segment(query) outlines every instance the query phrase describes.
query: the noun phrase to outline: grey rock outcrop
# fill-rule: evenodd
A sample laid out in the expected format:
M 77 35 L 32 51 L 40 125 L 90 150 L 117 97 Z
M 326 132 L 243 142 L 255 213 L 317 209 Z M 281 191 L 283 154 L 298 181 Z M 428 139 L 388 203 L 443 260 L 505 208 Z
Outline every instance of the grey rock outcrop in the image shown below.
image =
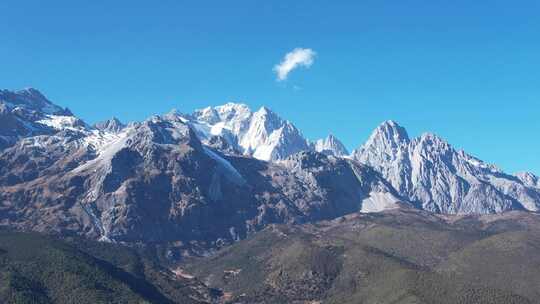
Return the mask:
M 405 129 L 393 121 L 387 121 L 378 127 L 372 134 L 366 143 L 353 152 L 354 159 L 371 166 L 393 185 L 400 195 L 423 209 L 438 213 L 461 214 L 476 214 L 493 213 L 516 209 L 525 209 L 533 211 L 537 211 L 540 206 L 540 191 L 517 177 L 504 173 L 493 165 L 487 164 L 463 151 L 457 151 L 444 140 L 433 134 L 426 133 L 417 138 L 410 139 Z
M 324 153 L 324 154 L 337 156 L 342 157 L 349 155 L 349 153 L 346 148 L 341 141 L 334 136 L 335 135 L 329 134 L 326 138 L 317 140 L 313 144 L 313 149 L 318 152 Z
M 115 133 L 119 133 L 126 127 L 118 118 L 114 117 L 111 118 L 111 119 L 100 122 L 94 124 L 94 128 L 105 132 Z

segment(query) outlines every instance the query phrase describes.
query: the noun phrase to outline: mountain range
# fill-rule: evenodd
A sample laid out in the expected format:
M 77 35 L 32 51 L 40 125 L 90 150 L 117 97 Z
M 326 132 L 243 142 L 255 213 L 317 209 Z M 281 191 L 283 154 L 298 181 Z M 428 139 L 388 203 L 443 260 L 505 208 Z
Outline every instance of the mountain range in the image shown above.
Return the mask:
M 436 135 L 427 132 L 413 139 L 399 123 L 389 120 L 376 127 L 368 140 L 350 153 L 334 135 L 314 141 L 307 140 L 293 124 L 264 106 L 255 112 L 244 104 L 230 103 L 186 113 L 175 110 L 140 121 L 125 123 L 115 118 L 89 125 L 69 110 L 53 103 L 35 88 L 18 91 L 0 90 L 0 302 L 13 303 L 250 303 L 348 303 L 421 304 L 480 303 L 539 303 L 540 237 L 540 178 L 529 172 L 509 174 L 455 147 Z
M 180 242 L 185 250 L 196 248 L 215 248 L 241 239 L 273 223 L 302 223 L 333 219 L 356 212 L 376 212 L 396 208 L 415 208 L 439 214 L 488 214 L 516 210 L 537 211 L 540 206 L 540 181 L 533 173 L 508 174 L 462 151 L 456 150 L 442 138 L 429 133 L 410 139 L 405 128 L 393 121 L 386 121 L 376 128 L 367 141 L 350 154 L 341 142 L 333 135 L 311 142 L 290 122 L 265 107 L 253 112 L 247 105 L 233 103 L 201 109 L 188 114 L 175 110 L 163 115 L 155 115 L 141 122 L 122 123 L 117 118 L 91 125 L 73 115 L 70 110 L 54 104 L 35 88 L 18 91 L 0 90 L 0 225 L 20 229 L 68 235 L 81 235 L 100 240 L 120 242 Z

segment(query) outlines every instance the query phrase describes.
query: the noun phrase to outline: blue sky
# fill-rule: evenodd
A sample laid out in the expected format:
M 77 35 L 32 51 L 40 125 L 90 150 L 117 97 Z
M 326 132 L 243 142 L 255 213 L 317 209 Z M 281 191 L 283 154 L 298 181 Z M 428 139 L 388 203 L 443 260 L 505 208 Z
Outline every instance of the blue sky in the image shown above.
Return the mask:
M 525 170 L 540 173 L 540 17 L 540 1 L 427 1 L 164 1 L 43 1 L 5 0 L 0 2 L 0 87 L 11 89 L 35 86 L 58 104 L 65 106 L 90 123 L 115 115 L 125 121 L 143 119 L 152 114 L 167 112 L 173 107 L 185 112 L 208 105 L 217 105 L 229 101 L 242 101 L 254 108 L 266 105 L 293 122 L 311 139 L 325 136 L 329 131 L 339 137 L 351 149 L 362 143 L 379 123 L 388 119 L 396 120 L 414 135 L 429 131 L 439 134 L 455 146 L 511 172 Z M 308 48 L 317 53 L 311 67 L 294 69 L 284 81 L 278 81 L 273 68 L 294 48 Z

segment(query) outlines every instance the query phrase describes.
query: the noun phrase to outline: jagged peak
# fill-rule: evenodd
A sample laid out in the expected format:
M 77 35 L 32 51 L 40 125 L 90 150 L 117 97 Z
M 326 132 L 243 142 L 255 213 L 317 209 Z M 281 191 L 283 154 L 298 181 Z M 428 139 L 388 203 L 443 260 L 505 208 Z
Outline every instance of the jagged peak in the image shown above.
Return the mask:
M 538 176 L 531 172 L 519 172 L 514 175 L 515 176 L 524 184 L 528 186 L 530 186 L 540 188 L 540 179 Z
M 300 130 L 293 124 L 289 121 L 287 120 L 283 120 L 284 123 L 282 129 L 283 129 L 287 132 L 285 133 L 288 134 L 294 133 L 302 137 L 303 137 Z
M 49 100 L 38 90 L 34 88 L 25 88 L 25 89 L 13 91 L 5 89 L 0 91 L 0 101 L 3 101 L 10 108 L 22 107 L 32 111 L 37 111 L 45 114 L 49 114 L 69 116 L 73 115 L 69 109 L 60 107 Z
M 335 141 L 339 142 L 339 139 L 332 134 L 330 133 L 324 138 L 320 138 L 315 141 L 315 144 L 320 143 L 324 143 L 337 142 Z
M 212 124 L 217 123 L 220 119 L 220 117 L 218 111 L 214 108 L 209 106 L 209 107 L 204 108 L 195 110 L 192 116 L 199 120 L 205 121 Z
M 423 133 L 412 141 L 413 145 L 414 146 L 423 150 L 436 151 L 439 153 L 450 151 L 456 151 L 452 145 L 445 139 L 438 135 L 430 132 Z M 467 155 L 468 159 L 472 157 Z
M 202 108 L 197 109 L 193 112 L 195 116 L 206 115 L 209 113 L 213 113 L 217 114 L 221 116 L 224 114 L 237 113 L 247 113 L 245 112 L 251 113 L 251 109 L 247 104 L 239 102 L 228 102 L 222 105 L 214 106 L 209 106 Z
M 37 97 L 46 99 L 46 98 L 38 89 L 31 87 L 27 87 L 20 90 L 15 91 L 15 93 L 24 95 Z
M 216 109 L 213 107 L 210 106 L 200 109 L 195 110 L 196 113 L 202 113 L 200 114 L 207 113 L 217 113 Z
M 17 90 L 1 89 L 0 92 L 0 96 L 5 96 L 3 97 L 11 96 L 28 99 L 29 100 L 37 100 L 48 103 L 49 103 L 53 104 L 46 98 L 44 94 L 43 94 L 38 90 L 34 88 L 31 87 L 25 88 Z
M 376 128 L 375 132 L 380 130 L 387 131 L 391 131 L 403 138 L 409 139 L 408 133 L 407 132 L 405 128 L 400 125 L 400 124 L 393 120 L 387 120 L 383 122 Z
M 246 104 L 242 102 L 228 102 L 220 106 L 215 107 L 217 108 L 221 107 L 222 108 L 248 108 L 249 110 L 249 106 Z
M 329 133 L 329 134 L 326 138 L 327 141 L 339 141 L 339 139 L 331 133 Z
M 401 127 L 398 123 L 392 120 L 387 120 L 382 123 L 373 131 L 368 140 L 362 147 L 377 146 L 388 146 L 394 148 L 402 144 L 406 144 L 410 142 L 408 134 L 405 128 Z
M 394 128 L 397 127 L 401 127 L 398 122 L 397 122 L 394 120 L 387 120 L 383 121 L 380 125 L 381 126 L 389 126 Z
M 279 116 L 276 113 L 269 108 L 265 106 L 261 106 L 255 113 L 261 116 Z
M 145 120 L 144 119 L 143 123 L 157 123 L 165 121 L 165 119 L 161 116 L 157 114 L 153 114 Z
M 327 154 L 331 154 L 337 156 L 344 156 L 349 154 L 346 148 L 340 140 L 332 134 L 329 134 L 325 139 L 319 139 L 315 141 L 314 146 L 315 151 Z
M 515 173 L 515 176 L 529 177 L 530 178 L 538 179 L 538 176 L 531 172 L 525 171 L 521 171 L 523 172 L 519 172 Z
M 185 129 L 186 128 L 191 129 L 188 124 L 185 123 L 183 119 L 171 119 L 166 115 L 161 115 L 153 114 L 142 122 L 134 124 L 137 128 L 144 125 L 149 126 L 163 126 L 167 128 L 172 127 L 176 127 L 181 129 Z M 128 127 L 131 127 L 133 124 L 129 123 Z
M 111 132 L 116 133 L 120 132 L 125 126 L 118 118 L 113 116 L 110 119 L 103 121 L 94 124 L 94 128 L 98 129 L 99 130 Z
M 238 112 L 242 113 L 247 112 L 251 112 L 251 111 L 250 107 L 246 104 L 241 102 L 228 102 L 224 104 L 219 106 L 214 107 L 213 109 L 217 111 L 221 114 L 221 113 L 230 112 Z M 210 108 L 212 107 L 208 107 L 206 108 Z
M 279 128 L 285 125 L 293 125 L 288 121 L 283 119 L 274 112 L 268 108 L 263 106 L 257 111 L 253 115 L 253 119 L 252 123 L 258 124 L 262 123 L 267 131 L 271 131 Z
M 161 117 L 161 118 L 166 120 L 175 121 L 179 121 L 184 123 L 189 120 L 193 119 L 193 115 L 186 114 L 182 112 L 175 108 L 174 108 L 165 114 L 159 116 Z
M 312 167 L 320 167 L 324 165 L 328 160 L 328 154 L 324 153 L 309 151 L 299 151 L 299 152 L 292 154 L 285 158 L 283 164 L 289 167 L 300 169 L 304 169 Z
M 436 134 L 431 132 L 424 132 L 419 136 L 417 140 L 420 142 L 429 142 L 435 144 L 450 145 L 447 140 Z
M 195 119 L 204 121 L 211 124 L 214 124 L 220 121 L 235 120 L 243 120 L 247 119 L 251 117 L 252 113 L 251 109 L 246 104 L 242 103 L 228 102 L 228 103 L 221 105 L 213 107 L 207 107 L 200 109 L 195 110 L 192 115 Z
M 183 113 L 179 110 L 177 108 L 173 108 L 167 113 L 165 114 L 168 115 L 174 115 L 178 116 L 179 115 L 183 115 Z
M 432 132 L 425 132 L 421 134 L 420 138 L 425 139 L 435 140 L 438 141 L 442 141 L 446 142 L 446 140 L 440 136 Z
M 345 147 L 341 140 L 334 135 L 330 133 L 325 139 L 326 142 L 328 143 L 337 144 L 343 146 L 344 149 Z

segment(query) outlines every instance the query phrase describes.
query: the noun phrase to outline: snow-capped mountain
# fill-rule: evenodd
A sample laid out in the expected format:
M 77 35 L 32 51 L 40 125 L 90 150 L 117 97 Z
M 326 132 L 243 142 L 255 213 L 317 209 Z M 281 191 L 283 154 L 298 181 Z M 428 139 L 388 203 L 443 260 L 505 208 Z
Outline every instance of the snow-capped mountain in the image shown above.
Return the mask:
M 98 130 L 105 131 L 103 132 L 119 133 L 126 127 L 118 118 L 114 117 L 111 118 L 111 119 L 96 123 L 93 127 Z
M 73 117 L 70 111 L 53 104 L 48 100 L 37 90 L 30 88 L 14 92 L 7 90 L 0 90 L 0 149 L 13 145 L 18 140 L 25 137 L 46 134 L 52 134 L 56 130 L 49 125 L 42 122 L 49 120 L 52 117 Z
M 486 163 L 462 151 L 457 151 L 443 139 L 433 134 L 426 133 L 417 138 L 410 139 L 405 129 L 393 121 L 387 121 L 377 127 L 365 144 L 352 153 L 355 160 L 371 166 L 383 175 L 405 199 L 410 201 L 424 209 L 439 213 L 458 213 L 463 214 L 476 213 L 492 213 L 521 208 L 533 211 L 537 211 L 540 207 L 540 190 L 536 188 L 537 180 L 531 175 L 514 176 L 506 174 L 494 166 Z
M 392 121 L 385 122 L 376 129 L 365 144 L 348 156 L 345 147 L 333 136 L 310 144 L 295 126 L 264 107 L 253 113 L 246 105 L 230 103 L 185 114 L 175 111 L 125 125 L 115 118 L 90 126 L 67 110 L 53 104 L 37 91 L 30 89 L 18 92 L 0 91 L 0 225 L 23 229 L 84 235 L 103 240 L 132 241 L 150 241 L 154 240 L 207 242 L 214 245 L 241 238 L 272 223 L 295 223 L 334 218 L 356 212 L 376 212 L 405 206 L 423 209 L 438 213 L 478 214 L 520 209 L 536 211 L 540 208 L 539 178 L 530 173 L 510 175 L 462 151 L 458 151 L 445 141 L 432 133 L 411 139 L 404 128 Z
M 309 149 L 308 143 L 297 128 L 290 122 L 282 119 L 276 114 L 267 108 L 263 107 L 253 114 L 249 128 L 246 133 L 242 135 L 239 142 L 241 147 L 249 154 L 258 159 L 265 160 L 276 160 L 283 159 L 293 154 L 301 151 L 305 151 Z
M 180 120 L 190 125 L 201 141 L 226 153 L 241 154 L 252 156 L 258 159 L 269 161 L 281 160 L 295 153 L 311 149 L 308 142 L 291 122 L 283 119 L 267 108 L 263 107 L 254 113 L 244 104 L 228 103 L 221 106 L 204 108 L 191 114 L 184 114 L 174 110 L 162 117 L 171 121 Z M 16 92 L 5 90 L 0 91 L 0 123 L 1 127 L 0 147 L 6 147 L 14 143 L 20 138 L 43 134 L 53 134 L 59 132 L 74 132 L 83 138 L 84 143 L 92 145 L 97 149 L 101 146 L 106 144 L 109 139 L 114 139 L 126 126 L 116 118 L 97 123 L 93 126 L 88 125 L 74 115 L 68 110 L 55 105 L 44 97 L 40 92 L 34 89 L 28 89 Z
M 35 89 L 30 88 L 18 91 L 0 90 L 0 151 L 13 145 L 20 141 L 20 144 L 29 145 L 45 148 L 52 142 L 70 142 L 75 145 L 97 151 L 104 146 L 117 139 L 120 132 L 125 126 L 115 118 L 102 123 L 98 123 L 95 127 L 87 125 L 84 121 L 73 115 L 69 109 L 60 107 L 47 99 L 42 93 Z
M 262 160 L 270 161 L 281 160 L 297 152 L 310 149 L 307 141 L 296 127 L 290 122 L 283 119 L 266 107 L 261 107 L 257 112 L 252 112 L 246 104 L 227 103 L 221 106 L 204 108 L 196 111 L 190 115 L 182 114 L 177 112 L 169 113 L 169 117 L 176 115 L 192 126 L 199 138 L 205 143 L 210 143 L 214 141 L 225 141 L 232 150 Z M 213 138 L 218 136 L 220 139 Z
M 293 125 L 266 108 L 253 113 L 245 105 L 228 104 L 215 108 L 208 108 L 187 116 L 176 111 L 161 116 L 155 115 L 142 122 L 135 122 L 125 126 L 115 119 L 90 126 L 71 114 L 60 112 L 40 112 L 32 122 L 50 131 L 46 134 L 25 134 L 11 145 L 0 150 L 0 224 L 20 229 L 82 235 L 106 241 L 176 241 L 201 242 L 213 246 L 241 238 L 272 223 L 292 223 L 334 218 L 358 211 L 371 212 L 398 207 L 400 198 L 391 185 L 372 169 L 349 159 L 339 158 L 310 151 L 307 142 Z M 264 159 L 283 160 L 279 162 L 266 162 L 253 157 L 239 156 L 236 149 Z
M 29 88 L 17 91 L 0 90 L 0 102 L 4 104 L 11 109 L 23 109 L 30 113 L 71 116 L 72 115 L 70 111 L 54 104 L 50 101 L 39 91 L 33 88 Z
M 349 155 L 349 153 L 346 148 L 339 139 L 337 139 L 334 135 L 330 134 L 326 138 L 315 141 L 312 146 L 315 151 L 329 155 L 335 155 L 333 156 L 343 157 Z

